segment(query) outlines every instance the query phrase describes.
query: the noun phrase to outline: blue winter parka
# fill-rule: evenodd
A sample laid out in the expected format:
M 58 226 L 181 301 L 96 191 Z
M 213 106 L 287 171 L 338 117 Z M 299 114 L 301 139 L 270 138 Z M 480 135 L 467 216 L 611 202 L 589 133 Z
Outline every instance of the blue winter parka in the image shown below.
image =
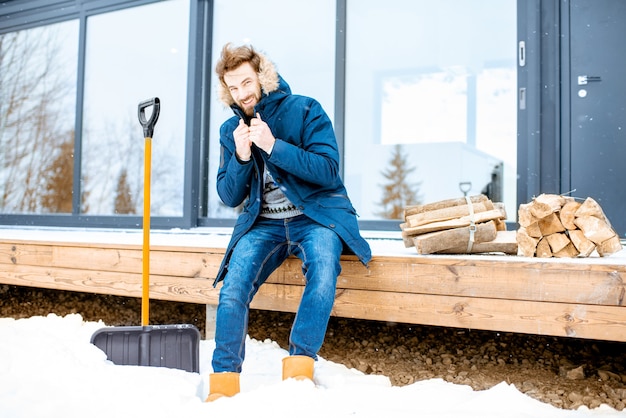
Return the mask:
M 261 212 L 264 167 L 266 167 L 287 198 L 310 219 L 335 231 L 344 242 L 344 252 L 354 254 L 366 267 L 371 258 L 370 246 L 360 235 L 356 214 L 340 176 L 338 147 L 331 121 L 319 103 L 310 97 L 291 94 L 290 86 L 278 75 L 277 89 L 268 92 L 264 90 L 255 110 L 268 125 L 276 140 L 270 155 L 253 145 L 251 161 L 243 162 L 236 157 L 233 133 L 242 117 L 249 124 L 247 117 L 235 103 L 229 103 L 235 114 L 220 127 L 220 144 L 221 148 L 220 165 L 217 175 L 217 192 L 226 206 L 236 207 L 245 202 L 243 209 L 237 220 L 214 285 L 224 279 L 232 252 L 238 241 L 253 225 Z

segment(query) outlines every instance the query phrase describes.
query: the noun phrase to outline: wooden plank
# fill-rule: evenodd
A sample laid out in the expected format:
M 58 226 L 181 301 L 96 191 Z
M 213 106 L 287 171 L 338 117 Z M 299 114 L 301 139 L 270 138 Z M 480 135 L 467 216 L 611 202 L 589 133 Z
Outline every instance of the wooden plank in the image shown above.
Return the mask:
M 125 246 L 117 247 L 109 246 L 100 248 L 92 247 L 79 247 L 74 244 L 61 246 L 47 244 L 25 243 L 15 243 L 9 244 L 0 242 L 0 262 L 12 263 L 26 265 L 38 265 L 89 270 L 120 272 L 141 273 L 142 269 L 142 248 Z M 157 271 L 167 275 L 178 275 L 190 277 L 215 277 L 225 250 L 221 251 L 196 249 L 186 252 L 166 250 L 161 247 L 156 247 L 150 252 L 151 271 Z
M 615 264 L 593 263 L 594 258 L 582 263 L 554 260 L 524 259 L 504 256 L 487 258 L 479 256 L 463 257 L 428 255 L 430 256 L 399 257 L 374 256 L 368 270 L 354 257 L 343 257 L 342 272 L 338 279 L 338 288 L 405 293 L 425 293 L 510 299 L 549 301 L 571 303 L 603 304 L 619 306 L 625 306 L 626 279 L 626 266 Z M 279 270 L 268 279 L 268 283 L 285 284 L 304 284 L 299 259 L 292 258 L 287 260 Z
M 69 269 L 35 266 L 14 266 L 10 268 L 3 268 L 0 272 L 0 282 L 19 286 L 36 287 L 52 289 L 133 297 L 142 297 L 142 275 L 138 273 L 127 273 L 103 271 Z M 209 303 L 217 303 L 217 295 L 219 291 L 213 288 L 213 279 L 208 279 L 162 276 L 155 274 L 150 274 L 150 298 L 202 304 Z
M 342 256 L 342 273 L 339 279 L 334 315 L 368 319 L 437 325 L 624 341 L 623 330 L 626 323 L 625 300 L 626 265 L 618 259 L 614 262 L 599 257 L 573 260 L 494 256 L 385 256 L 375 255 L 366 269 L 355 256 Z M 56 289 L 137 297 L 141 296 L 140 246 L 117 245 L 89 246 L 13 241 L 0 240 L 0 283 Z M 213 279 L 223 256 L 223 249 L 211 249 L 163 247 L 151 252 L 151 298 L 217 305 L 219 288 L 213 288 Z M 253 303 L 253 307 L 277 310 L 295 309 L 304 284 L 300 260 L 290 257 L 268 280 Z
M 599 305 L 563 304 L 425 294 L 386 292 L 373 292 L 365 290 L 339 288 L 332 315 L 345 317 L 468 328 L 599 339 L 626 341 L 626 313 L 623 308 Z M 67 277 L 61 280 L 43 272 L 33 272 L 13 276 L 19 280 L 8 281 L 9 284 L 43 287 L 67 290 L 96 290 L 100 293 L 136 297 L 141 296 L 140 275 L 115 275 L 98 273 L 88 278 Z M 177 280 L 175 284 L 171 283 L 171 278 L 152 277 L 151 298 L 196 303 L 217 304 L 219 291 L 210 285 L 198 286 L 198 279 Z M 295 312 L 304 286 L 266 283 L 260 289 L 252 304 L 253 308 Z
M 374 294 L 360 290 L 344 290 L 337 293 L 332 315 L 345 317 L 463 328 L 506 331 L 533 334 L 620 341 L 626 341 L 626 313 L 622 307 L 595 306 L 576 304 L 556 304 L 527 301 L 514 301 L 434 295 L 381 292 Z M 263 285 L 252 304 L 258 309 L 295 311 L 302 294 L 302 286 L 287 286 Z
M 611 265 L 588 265 L 560 263 L 543 263 L 539 260 L 520 262 L 508 257 L 503 257 L 501 262 L 491 260 L 449 258 L 452 256 L 408 257 L 374 257 L 368 270 L 352 255 L 342 261 L 343 270 L 338 279 L 338 288 L 384 292 L 434 294 L 567 303 L 580 303 L 624 306 L 626 267 Z M 117 295 L 140 296 L 141 274 L 40 266 L 27 266 L 12 264 L 0 265 L 0 283 Z M 212 288 L 214 276 L 200 277 L 168 276 L 154 270 L 150 277 L 152 286 L 160 286 L 160 290 L 151 293 L 151 297 L 196 303 L 205 303 L 203 296 L 207 289 Z M 291 257 L 268 279 L 268 283 L 296 285 L 304 284 L 300 260 Z

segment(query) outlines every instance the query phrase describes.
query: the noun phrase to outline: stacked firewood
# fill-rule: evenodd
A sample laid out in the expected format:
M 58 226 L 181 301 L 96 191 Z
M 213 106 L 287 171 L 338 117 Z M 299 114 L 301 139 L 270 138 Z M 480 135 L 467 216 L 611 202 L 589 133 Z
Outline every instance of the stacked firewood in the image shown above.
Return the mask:
M 517 232 L 517 239 L 520 255 L 531 257 L 589 257 L 594 250 L 602 257 L 621 251 L 622 247 L 619 237 L 612 227 L 599 204 L 593 199 L 589 197 L 582 202 L 570 197 L 552 194 L 543 194 L 534 198 L 531 202 L 519 206 L 518 214 L 520 227 Z
M 404 221 L 400 226 L 402 230 L 402 235 L 406 248 L 415 247 L 418 254 L 444 253 L 449 254 L 465 254 L 495 252 L 503 252 L 509 254 L 517 254 L 517 244 L 514 230 L 512 235 L 506 231 L 506 214 L 503 203 L 494 204 L 485 194 L 476 196 L 450 199 L 422 205 L 406 206 L 404 213 Z

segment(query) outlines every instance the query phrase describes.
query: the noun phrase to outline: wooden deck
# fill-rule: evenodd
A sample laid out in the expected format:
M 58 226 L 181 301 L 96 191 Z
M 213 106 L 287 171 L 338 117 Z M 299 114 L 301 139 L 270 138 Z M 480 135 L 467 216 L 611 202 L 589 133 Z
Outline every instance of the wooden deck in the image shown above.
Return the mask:
M 333 316 L 430 325 L 617 341 L 626 341 L 626 311 L 625 302 L 626 250 L 607 258 L 593 257 L 582 259 L 545 259 L 498 255 L 416 255 L 399 240 L 383 242 L 386 251 L 376 252 L 367 270 L 354 256 L 343 256 L 343 272 L 339 278 Z M 141 297 L 141 245 L 133 234 L 132 243 L 98 242 L 83 242 L 45 237 L 33 239 L 32 234 L 22 237 L 5 233 L 0 228 L 0 283 L 25 286 L 136 297 Z M 166 237 L 151 245 L 150 298 L 213 305 L 217 304 L 219 288 L 213 288 L 213 281 L 224 252 L 224 246 L 206 247 L 181 244 Z M 253 302 L 253 308 L 294 312 L 304 288 L 299 259 L 288 259 L 262 288 Z M 389 252 L 389 246 L 398 246 Z

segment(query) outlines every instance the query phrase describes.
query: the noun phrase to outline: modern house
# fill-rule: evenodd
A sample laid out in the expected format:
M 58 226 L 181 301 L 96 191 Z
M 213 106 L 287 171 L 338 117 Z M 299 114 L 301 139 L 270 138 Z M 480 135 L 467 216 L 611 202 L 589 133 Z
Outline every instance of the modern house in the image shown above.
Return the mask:
M 223 43 L 251 43 L 270 56 L 295 93 L 314 96 L 332 117 L 342 155 L 343 175 L 364 229 L 398 231 L 398 221 L 381 218 L 380 197 L 393 146 L 400 143 L 405 148 L 422 202 L 481 193 L 496 167 L 498 192 L 514 225 L 518 205 L 541 193 L 566 193 L 582 199 L 591 196 L 600 203 L 622 239 L 626 236 L 626 190 L 622 184 L 626 174 L 626 82 L 623 76 L 626 54 L 621 44 L 626 37 L 626 2 L 619 0 L 390 0 L 322 0 L 211 0 L 10 0 L 0 4 L 0 225 L 120 228 L 138 228 L 141 224 L 143 135 L 137 119 L 137 103 L 156 95 L 162 102 L 161 115 L 154 132 L 152 220 L 153 228 L 191 228 L 231 225 L 236 213 L 220 203 L 213 184 L 219 157 L 219 126 L 231 113 L 218 102 L 213 68 Z

